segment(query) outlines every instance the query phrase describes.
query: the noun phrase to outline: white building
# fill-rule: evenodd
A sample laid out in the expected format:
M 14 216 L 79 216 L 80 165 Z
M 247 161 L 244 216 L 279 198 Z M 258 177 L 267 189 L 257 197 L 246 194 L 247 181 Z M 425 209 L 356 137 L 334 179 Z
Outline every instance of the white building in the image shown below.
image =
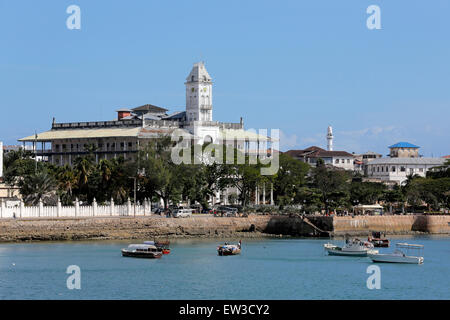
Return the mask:
M 167 114 L 167 109 L 149 104 L 134 108 L 122 108 L 117 111 L 117 119 L 110 121 L 98 121 L 63 123 L 57 123 L 53 121 L 51 130 L 20 139 L 23 144 L 30 143 L 38 156 L 44 156 L 49 162 L 59 165 L 72 165 L 76 157 L 87 154 L 86 146 L 92 145 L 96 148 L 94 152 L 97 161 L 101 159 L 111 159 L 121 156 L 128 160 L 135 157 L 140 147 L 162 134 L 170 135 L 176 130 L 191 144 L 203 144 L 208 141 L 217 144 L 225 144 L 248 154 L 251 146 L 261 149 L 270 148 L 271 138 L 244 129 L 243 121 L 232 123 L 213 121 L 212 79 L 207 71 L 203 62 L 195 63 L 186 80 L 186 110 Z
M 314 146 L 301 150 L 290 150 L 285 153 L 296 159 L 300 160 L 309 164 L 315 167 L 318 159 L 322 159 L 326 165 L 347 170 L 354 170 L 354 156 L 346 151 L 328 151 L 316 146 Z
M 418 151 L 419 147 L 406 142 L 400 142 L 390 147 L 390 158 L 377 158 L 372 160 L 366 164 L 366 173 L 369 178 L 373 178 L 382 181 L 392 181 L 402 185 L 410 175 L 417 175 L 425 177 L 427 171 L 434 167 L 443 165 L 446 159 L 442 158 L 429 158 L 419 157 Z

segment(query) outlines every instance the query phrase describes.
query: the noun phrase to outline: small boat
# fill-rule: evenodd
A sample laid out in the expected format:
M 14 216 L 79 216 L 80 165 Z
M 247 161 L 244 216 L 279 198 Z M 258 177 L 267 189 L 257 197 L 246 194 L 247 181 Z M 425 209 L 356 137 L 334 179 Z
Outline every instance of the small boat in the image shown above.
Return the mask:
M 329 243 L 324 244 L 324 248 L 328 253 L 330 255 L 343 256 L 366 257 L 370 253 L 376 253 L 379 251 L 373 249 L 374 247 L 372 243 L 362 241 L 356 238 L 354 239 L 346 239 L 346 243 L 344 247 L 340 247 L 336 245 Z
M 162 252 L 158 250 L 156 246 L 148 244 L 130 244 L 127 249 L 122 249 L 122 256 L 127 257 L 148 258 L 159 258 L 162 256 Z
M 368 241 L 372 243 L 374 246 L 375 247 L 389 247 L 390 243 L 389 239 L 385 238 L 385 235 L 382 235 L 381 232 L 378 232 L 374 231 L 371 236 L 368 237 Z
M 240 242 L 236 245 L 231 245 L 226 243 L 217 247 L 218 255 L 221 256 L 235 255 L 240 254 L 241 250 L 241 241 L 238 241 Z
M 424 260 L 423 255 L 423 250 L 424 246 L 422 245 L 402 243 L 398 243 L 397 248 L 394 252 L 386 254 L 372 253 L 368 254 L 368 256 L 373 262 L 394 263 L 419 264 L 422 264 Z M 415 256 L 409 255 L 409 250 L 417 250 L 421 256 Z M 399 249 L 406 249 L 406 253 Z
M 144 244 L 153 245 L 158 249 L 158 251 L 162 252 L 162 254 L 170 254 L 171 250 L 169 247 L 170 243 L 170 241 L 168 240 L 166 241 L 144 241 Z

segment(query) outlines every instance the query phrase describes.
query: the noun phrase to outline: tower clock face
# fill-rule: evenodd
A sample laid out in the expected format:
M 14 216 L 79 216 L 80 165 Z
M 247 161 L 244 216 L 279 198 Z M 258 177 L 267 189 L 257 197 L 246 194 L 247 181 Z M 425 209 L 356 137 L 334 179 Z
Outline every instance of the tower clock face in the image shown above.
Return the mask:
M 207 90 L 206 86 L 204 89 L 203 87 L 203 91 L 206 92 Z

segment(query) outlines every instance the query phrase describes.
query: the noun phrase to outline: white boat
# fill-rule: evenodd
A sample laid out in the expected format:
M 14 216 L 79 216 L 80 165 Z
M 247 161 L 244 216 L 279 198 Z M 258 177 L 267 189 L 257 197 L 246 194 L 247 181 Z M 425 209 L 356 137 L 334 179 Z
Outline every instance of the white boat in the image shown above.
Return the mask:
M 422 245 L 402 243 L 398 243 L 397 248 L 394 252 L 386 254 L 372 253 L 368 254 L 368 256 L 373 262 L 394 263 L 420 264 L 422 264 L 424 260 L 423 256 L 423 250 L 424 246 Z M 418 250 L 419 254 L 422 252 L 422 256 L 417 256 L 409 255 L 409 250 Z M 406 253 L 399 249 L 398 248 L 406 249 Z
M 371 243 L 357 239 L 347 239 L 344 247 L 340 247 L 336 245 L 329 243 L 324 244 L 324 248 L 328 253 L 330 255 L 343 256 L 366 257 L 370 253 L 378 253 L 378 250 L 373 250 L 374 246 Z

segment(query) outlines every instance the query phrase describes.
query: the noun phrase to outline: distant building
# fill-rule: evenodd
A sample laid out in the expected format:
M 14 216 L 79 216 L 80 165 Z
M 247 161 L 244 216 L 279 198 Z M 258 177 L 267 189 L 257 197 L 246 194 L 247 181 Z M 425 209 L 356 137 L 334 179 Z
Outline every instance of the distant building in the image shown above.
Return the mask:
M 326 165 L 331 165 L 335 167 L 340 168 L 347 170 L 354 170 L 354 156 L 346 151 L 328 151 L 316 146 L 314 146 L 301 150 L 290 150 L 285 153 L 289 155 L 296 159 L 300 160 L 313 166 L 316 166 L 318 159 L 322 159 Z
M 364 172 L 367 176 L 367 164 L 371 161 L 382 157 L 382 155 L 371 151 L 361 154 L 353 154 L 354 157 L 355 171 Z
M 410 175 L 417 175 L 425 177 L 427 171 L 434 167 L 442 165 L 446 160 L 443 158 L 428 158 L 420 157 L 418 151 L 419 147 L 406 142 L 401 142 L 389 147 L 391 151 L 390 153 L 391 157 L 375 159 L 367 163 L 367 176 L 381 181 L 393 181 L 399 184 L 403 184 Z
M 420 147 L 407 142 L 399 142 L 395 144 L 390 146 L 389 145 L 390 152 L 389 156 L 392 158 L 417 158 L 420 156 L 419 155 L 418 151 Z

